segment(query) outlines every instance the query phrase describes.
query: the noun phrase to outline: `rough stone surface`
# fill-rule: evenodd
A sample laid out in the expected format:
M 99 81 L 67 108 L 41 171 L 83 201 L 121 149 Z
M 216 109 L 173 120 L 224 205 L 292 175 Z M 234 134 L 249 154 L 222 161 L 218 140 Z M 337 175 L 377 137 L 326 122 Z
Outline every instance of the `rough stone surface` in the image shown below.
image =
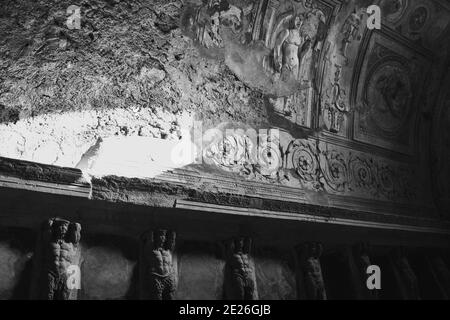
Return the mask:
M 137 299 L 136 286 L 136 281 L 137 247 L 137 242 L 134 242 L 130 239 L 95 235 L 83 244 L 82 265 L 82 272 L 81 299 L 94 300 L 114 300 L 130 298 Z
M 231 73 L 224 64 L 202 57 L 189 38 L 182 34 L 179 24 L 182 1 L 97 1 L 22 1 L 5 3 L 1 14 L 0 85 L 1 154 L 8 156 L 54 164 L 75 166 L 83 154 L 100 137 L 115 136 L 147 136 L 167 139 L 179 137 L 181 127 L 189 125 L 182 122 L 184 115 L 190 113 L 210 125 L 229 120 L 262 124 L 265 112 L 262 103 L 262 96 L 250 90 Z M 66 9 L 71 5 L 78 5 L 81 9 L 81 30 L 66 28 Z
M 178 255 L 179 283 L 177 293 L 177 299 L 188 300 L 221 300 L 223 297 L 223 279 L 224 261 L 218 259 L 208 251 L 194 250 L 186 250 Z
M 288 265 L 284 259 L 278 255 L 271 254 L 267 254 L 255 257 L 256 273 L 256 278 L 260 299 L 265 300 L 293 300 L 297 299 L 295 273 Z

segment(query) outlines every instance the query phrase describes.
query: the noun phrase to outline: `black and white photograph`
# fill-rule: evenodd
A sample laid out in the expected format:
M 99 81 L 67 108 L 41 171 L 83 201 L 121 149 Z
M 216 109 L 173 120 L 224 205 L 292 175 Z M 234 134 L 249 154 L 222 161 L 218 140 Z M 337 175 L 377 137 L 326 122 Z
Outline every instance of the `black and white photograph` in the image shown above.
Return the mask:
M 165 304 L 167 319 L 237 319 L 247 316 L 273 320 L 284 303 L 298 309 L 314 300 L 450 300 L 450 0 L 0 0 L 0 300 L 145 300 L 149 309 L 164 305 L 162 300 L 174 300 L 173 304 Z

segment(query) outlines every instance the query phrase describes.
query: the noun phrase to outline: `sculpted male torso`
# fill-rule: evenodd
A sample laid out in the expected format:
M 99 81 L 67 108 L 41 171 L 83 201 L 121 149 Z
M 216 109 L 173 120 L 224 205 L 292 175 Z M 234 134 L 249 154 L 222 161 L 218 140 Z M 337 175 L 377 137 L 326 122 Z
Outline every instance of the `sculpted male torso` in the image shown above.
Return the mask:
M 175 298 L 175 293 L 177 285 L 177 278 L 173 262 L 173 252 L 175 245 L 175 233 L 164 230 L 159 230 L 155 232 L 150 232 L 144 237 L 145 247 L 146 248 L 145 252 L 147 263 L 145 274 L 151 300 L 171 300 Z
M 302 257 L 305 280 L 307 299 L 314 300 L 325 300 L 327 299 L 325 287 L 319 258 L 322 254 L 323 249 L 321 244 L 317 243 L 308 243 L 303 246 L 303 250 Z
M 78 272 L 80 261 L 80 249 L 79 245 L 81 226 L 77 223 L 70 223 L 69 221 L 60 219 L 52 219 L 47 222 L 46 231 L 46 244 L 45 257 L 47 273 L 47 298 L 50 300 L 67 300 L 76 298 L 74 289 L 68 284 L 69 272 L 72 268 L 74 272 Z M 79 277 L 79 273 L 73 275 Z
M 256 289 L 253 260 L 250 256 L 251 240 L 248 238 L 238 238 L 230 241 L 228 249 L 227 268 L 229 271 L 227 282 L 227 299 L 248 300 L 256 300 Z

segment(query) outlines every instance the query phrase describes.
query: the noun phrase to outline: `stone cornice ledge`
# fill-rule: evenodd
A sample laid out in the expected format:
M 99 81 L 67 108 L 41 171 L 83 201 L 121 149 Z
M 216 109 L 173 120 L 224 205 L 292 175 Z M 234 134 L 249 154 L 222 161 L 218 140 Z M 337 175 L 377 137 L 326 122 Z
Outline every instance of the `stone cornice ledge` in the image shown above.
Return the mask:
M 91 193 L 91 185 L 83 176 L 82 171 L 74 168 L 69 168 L 47 165 L 21 160 L 12 159 L 0 157 L 0 188 L 5 188 L 18 189 L 55 194 L 72 196 L 76 197 L 89 198 Z
M 254 215 L 262 217 L 308 221 L 313 222 L 339 222 L 333 224 L 349 225 L 372 228 L 421 232 L 443 234 L 450 234 L 450 222 L 437 219 L 424 218 L 409 216 L 369 212 L 359 209 L 342 208 L 306 203 L 300 201 L 296 202 L 221 192 L 214 188 L 194 188 L 186 184 L 149 179 L 125 178 L 113 176 L 92 179 L 92 199 L 136 204 L 145 206 L 170 207 L 199 211 L 206 211 L 220 213 L 232 213 L 237 215 L 248 216 Z
M 303 194 L 298 195 L 298 199 L 277 199 L 252 194 L 250 195 L 234 193 L 227 188 L 226 193 L 216 185 L 191 183 L 193 181 L 169 181 L 164 178 L 154 179 L 142 179 L 111 176 L 100 178 L 92 178 L 90 182 L 83 178 L 83 174 L 80 170 L 72 168 L 66 168 L 0 157 L 0 188 L 17 189 L 78 197 L 94 200 L 151 206 L 223 213 L 230 213 L 246 216 L 257 216 L 271 218 L 307 221 L 317 223 L 327 223 L 393 230 L 402 230 L 414 232 L 422 232 L 442 234 L 450 234 L 450 222 L 437 219 L 420 217 L 414 214 L 414 210 L 418 210 L 411 206 L 392 204 L 383 204 L 379 206 L 380 211 L 365 209 L 365 205 L 371 205 L 365 200 L 348 198 L 346 206 L 342 205 L 344 199 L 338 199 L 340 204 L 336 206 L 337 200 L 332 195 L 327 203 L 307 203 L 312 201 L 307 195 Z M 401 212 L 407 209 L 411 210 L 410 215 L 394 214 L 397 208 Z

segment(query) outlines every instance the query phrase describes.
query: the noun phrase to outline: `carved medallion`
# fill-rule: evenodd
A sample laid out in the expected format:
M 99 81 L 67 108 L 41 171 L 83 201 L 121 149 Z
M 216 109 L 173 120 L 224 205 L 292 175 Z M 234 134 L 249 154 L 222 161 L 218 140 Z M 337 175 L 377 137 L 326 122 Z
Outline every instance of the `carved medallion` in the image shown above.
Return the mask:
M 410 115 L 411 102 L 412 98 L 412 89 L 408 71 L 401 63 L 394 61 L 389 61 L 375 68 L 368 81 L 366 92 L 366 97 L 369 108 L 370 118 L 377 127 L 384 135 L 389 136 L 396 135 L 405 125 Z
M 349 165 L 352 182 L 356 188 L 373 188 L 374 186 L 375 178 L 373 172 L 373 167 L 372 169 L 373 164 L 371 160 L 367 159 L 357 156 L 352 156 L 349 162 Z
M 339 152 L 335 151 L 324 151 L 321 155 L 321 165 L 324 181 L 332 190 L 341 192 L 347 189 L 348 182 L 349 182 L 347 162 L 343 154 Z
M 383 16 L 385 17 L 387 21 L 391 23 L 395 23 L 399 21 L 403 16 L 408 6 L 408 0 L 382 0 L 380 7 L 381 7 Z
M 288 148 L 287 152 L 289 159 L 288 167 L 294 168 L 300 179 L 300 180 L 304 185 L 314 189 L 319 189 L 320 187 L 319 183 L 320 167 L 315 146 L 307 141 L 301 140 L 296 140 L 291 142 Z
M 409 26 L 411 31 L 415 32 L 419 31 L 423 28 L 426 23 L 428 16 L 428 10 L 424 7 L 419 7 L 414 10 L 409 19 Z
M 415 130 L 417 124 L 420 107 L 419 102 L 424 91 L 426 78 L 423 74 L 430 63 L 425 57 L 417 55 L 411 48 L 405 46 L 382 34 L 376 33 L 371 36 L 359 76 L 362 80 L 357 83 L 357 92 L 354 102 L 356 106 L 354 124 L 354 136 L 355 140 L 385 148 L 405 154 L 412 154 L 415 150 L 415 145 L 419 135 Z

